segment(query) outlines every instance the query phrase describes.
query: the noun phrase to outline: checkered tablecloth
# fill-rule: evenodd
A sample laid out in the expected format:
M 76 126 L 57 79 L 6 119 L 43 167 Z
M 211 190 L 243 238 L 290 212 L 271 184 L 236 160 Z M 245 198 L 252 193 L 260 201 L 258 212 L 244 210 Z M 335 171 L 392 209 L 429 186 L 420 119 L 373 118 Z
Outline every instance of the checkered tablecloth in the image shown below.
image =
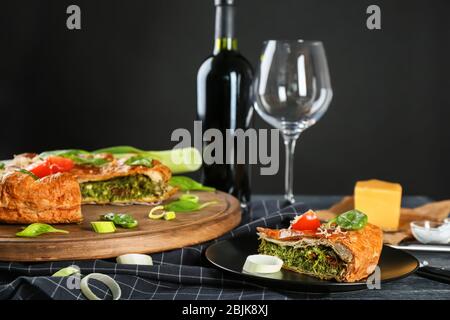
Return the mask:
M 240 226 L 217 240 L 200 245 L 152 255 L 154 266 L 117 265 L 114 260 L 72 261 L 31 264 L 0 262 L 0 299 L 86 299 L 72 280 L 68 282 L 68 278 L 50 277 L 55 272 L 70 265 L 78 265 L 83 275 L 95 272 L 106 274 L 114 278 L 122 289 L 122 299 L 162 299 L 166 300 L 183 299 L 202 300 L 206 299 L 215 300 L 228 299 L 232 300 L 307 299 L 349 299 L 353 300 L 368 299 L 450 299 L 450 285 L 422 278 L 414 274 L 400 280 L 382 284 L 381 290 L 367 290 L 333 293 L 316 293 L 285 291 L 262 287 L 224 273 L 210 265 L 204 257 L 203 252 L 211 243 L 243 234 L 254 233 L 257 226 L 265 226 L 275 227 L 287 223 L 297 213 L 302 213 L 309 207 L 316 209 L 325 208 L 340 200 L 341 196 L 298 196 L 300 200 L 308 205 L 298 204 L 282 208 L 282 201 L 268 200 L 276 198 L 267 195 L 255 197 L 257 201 L 251 203 L 247 212 L 243 214 L 243 219 Z M 450 255 L 446 253 L 413 252 L 420 261 L 426 261 L 432 266 L 448 268 L 450 264 Z M 415 196 L 404 196 L 403 207 L 415 207 L 430 202 L 430 198 Z M 107 299 L 112 299 L 104 284 L 91 280 L 89 285 L 97 296 Z
M 230 276 L 211 266 L 204 257 L 203 252 L 211 243 L 247 233 L 254 233 L 257 226 L 267 226 L 276 227 L 289 221 L 295 214 L 305 212 L 307 208 L 303 203 L 281 208 L 281 202 L 276 200 L 264 200 L 251 203 L 243 216 L 241 225 L 217 240 L 199 245 L 151 255 L 154 261 L 154 266 L 123 265 L 117 264 L 114 260 L 74 261 L 53 262 L 32 264 L 0 262 L 0 299 L 73 299 L 80 300 L 85 298 L 78 287 L 76 279 L 65 277 L 51 277 L 51 275 L 62 268 L 72 265 L 78 266 L 81 270 L 81 274 L 100 273 L 106 274 L 115 279 L 122 289 L 122 299 L 239 299 L 287 299 L 286 295 Z M 110 293 L 104 285 L 91 279 L 90 286 L 97 296 L 107 299 L 111 298 Z

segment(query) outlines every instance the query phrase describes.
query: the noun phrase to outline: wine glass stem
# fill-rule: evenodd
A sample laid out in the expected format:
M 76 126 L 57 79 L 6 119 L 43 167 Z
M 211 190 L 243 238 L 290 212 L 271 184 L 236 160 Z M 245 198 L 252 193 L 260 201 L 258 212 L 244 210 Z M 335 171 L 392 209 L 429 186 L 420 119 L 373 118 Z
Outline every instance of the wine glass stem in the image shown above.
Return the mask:
M 286 159 L 285 166 L 285 199 L 291 203 L 291 204 L 295 202 L 293 191 L 293 179 L 294 155 L 296 142 L 298 135 L 293 136 L 283 135 L 285 147 L 286 154 L 285 159 Z

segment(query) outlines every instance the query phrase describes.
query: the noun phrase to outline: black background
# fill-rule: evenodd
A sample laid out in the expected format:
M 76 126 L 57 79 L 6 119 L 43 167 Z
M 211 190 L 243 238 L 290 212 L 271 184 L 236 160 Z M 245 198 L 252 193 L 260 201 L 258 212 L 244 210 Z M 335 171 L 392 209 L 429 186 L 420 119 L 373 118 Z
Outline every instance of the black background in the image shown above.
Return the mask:
M 202 61 L 212 50 L 214 17 L 213 0 L 177 0 L 153 1 L 145 0 L 113 1 L 102 0 L 80 1 L 32 0 L 28 1 L 2 0 L 0 14 L 0 158 L 8 158 L 15 153 L 62 148 L 79 148 L 92 149 L 112 145 L 128 144 L 151 150 L 171 148 L 170 135 L 174 129 L 182 127 L 192 129 L 196 106 L 196 72 Z M 356 180 L 375 177 L 402 183 L 405 194 L 426 194 L 438 198 L 449 197 L 449 170 L 450 112 L 449 83 L 450 35 L 449 2 L 445 0 L 392 0 L 376 1 L 354 0 L 240 0 L 238 4 L 237 26 L 240 50 L 256 66 L 263 39 L 298 39 L 323 40 L 327 52 L 334 91 L 334 98 L 326 115 L 300 137 L 296 151 L 295 192 L 307 194 L 350 194 Z M 281 193 L 283 188 L 283 163 L 276 177 L 259 175 L 259 170 L 253 170 L 253 191 L 257 193 Z M 66 7 L 71 4 L 80 5 L 82 12 L 82 30 L 72 31 L 66 28 Z M 366 7 L 371 4 L 380 5 L 382 13 L 382 30 L 371 31 L 366 28 Z M 262 120 L 257 118 L 254 125 L 259 128 L 269 128 Z

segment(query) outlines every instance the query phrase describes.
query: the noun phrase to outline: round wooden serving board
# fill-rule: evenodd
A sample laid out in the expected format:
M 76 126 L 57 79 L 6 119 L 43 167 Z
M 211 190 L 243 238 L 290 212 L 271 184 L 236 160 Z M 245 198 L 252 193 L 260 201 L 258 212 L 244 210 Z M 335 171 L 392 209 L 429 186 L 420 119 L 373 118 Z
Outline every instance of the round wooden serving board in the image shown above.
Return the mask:
M 192 192 L 200 197 L 201 202 L 217 200 L 218 202 L 199 211 L 190 213 L 177 213 L 176 219 L 170 221 L 148 219 L 148 213 L 152 206 L 137 205 L 121 206 L 99 205 L 83 205 L 82 210 L 84 220 L 83 224 L 59 225 L 55 227 L 69 231 L 68 233 L 45 234 L 35 238 L 23 238 L 14 236 L 24 226 L 16 225 L 0 225 L 0 261 L 44 261 L 110 258 L 129 253 L 154 253 L 188 246 L 204 242 L 218 237 L 229 231 L 238 225 L 241 219 L 240 203 L 237 199 L 223 192 Z M 118 227 L 116 233 L 99 234 L 93 231 L 90 221 L 100 221 L 99 216 L 110 212 L 130 214 L 139 221 L 138 227 L 131 229 L 125 229 Z M 172 199 L 178 198 L 176 194 Z

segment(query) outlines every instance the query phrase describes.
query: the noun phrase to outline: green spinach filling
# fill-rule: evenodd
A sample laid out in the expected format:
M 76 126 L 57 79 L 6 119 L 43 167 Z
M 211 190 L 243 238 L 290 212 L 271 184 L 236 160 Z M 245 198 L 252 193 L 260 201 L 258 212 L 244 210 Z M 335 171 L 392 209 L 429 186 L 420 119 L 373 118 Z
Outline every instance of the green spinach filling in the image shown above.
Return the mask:
M 281 246 L 271 242 L 261 239 L 258 251 L 263 254 L 276 256 L 283 260 L 283 266 L 296 271 L 309 273 L 321 279 L 331 279 L 342 275 L 345 268 L 345 264 L 337 255 L 332 248 L 323 245 L 317 246 L 308 246 L 300 248 L 295 248 L 291 246 Z
M 81 183 L 80 187 L 82 196 L 84 200 L 94 200 L 100 202 L 135 200 L 146 198 L 150 196 L 160 196 L 165 192 L 165 188 L 162 182 L 154 182 L 147 176 L 138 174 L 140 175 L 135 175 L 115 178 L 103 181 L 96 181 Z

